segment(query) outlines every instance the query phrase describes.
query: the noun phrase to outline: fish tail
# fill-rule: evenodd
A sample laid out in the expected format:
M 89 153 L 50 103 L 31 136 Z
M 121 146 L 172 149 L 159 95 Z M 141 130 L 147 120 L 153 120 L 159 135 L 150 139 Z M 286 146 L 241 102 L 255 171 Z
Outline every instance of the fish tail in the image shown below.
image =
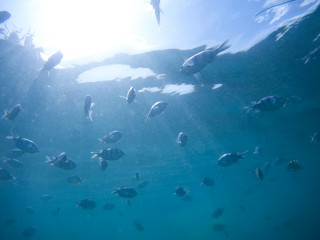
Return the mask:
M 245 154 L 249 151 L 247 150 L 243 152 L 239 154 L 238 154 L 240 158 L 243 158 L 244 157 L 244 153 Z
M 6 119 L 7 121 L 7 117 L 8 111 L 9 110 L 5 109 L 1 117 L 1 119 Z
M 227 40 L 225 41 L 218 47 L 217 51 L 220 52 L 221 52 L 227 49 L 232 45 L 228 44 L 229 40 Z
M 99 157 L 98 154 L 99 153 L 93 152 L 90 153 L 93 154 L 91 158 L 93 159 L 94 158 L 98 158 Z
M 87 118 L 91 123 L 93 121 L 92 116 L 92 112 L 91 108 L 88 112 L 87 117 Z

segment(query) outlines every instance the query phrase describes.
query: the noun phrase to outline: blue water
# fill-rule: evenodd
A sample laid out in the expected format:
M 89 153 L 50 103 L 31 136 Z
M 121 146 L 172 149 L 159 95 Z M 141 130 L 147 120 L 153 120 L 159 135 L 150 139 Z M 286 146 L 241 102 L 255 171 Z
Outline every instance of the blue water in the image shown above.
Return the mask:
M 16 180 L 0 182 L 0 240 L 23 239 L 23 231 L 31 226 L 37 230 L 31 239 L 248 239 L 320 239 L 319 230 L 319 144 L 311 143 L 311 134 L 320 129 L 319 58 L 312 58 L 306 65 L 301 59 L 319 45 L 319 39 L 314 41 L 320 30 L 320 10 L 318 9 L 291 28 L 283 37 L 276 41 L 277 34 L 284 32 L 284 27 L 278 30 L 246 52 L 218 56 L 214 62 L 202 70 L 200 79 L 193 76 L 182 76 L 178 71 L 185 58 L 199 52 L 203 47 L 184 51 L 178 49 L 149 52 L 138 55 L 119 54 L 102 62 L 97 62 L 72 68 L 51 70 L 49 76 L 39 74 L 43 61 L 37 58 L 34 52 L 5 40 L 0 40 L 0 109 L 7 109 L 19 103 L 23 109 L 13 121 L 0 120 L 0 151 L 2 155 L 15 146 L 5 137 L 13 134 L 30 139 L 40 147 L 40 153 L 22 155 L 20 159 L 23 164 L 23 168 L 15 169 L 4 162 L 0 162 L 0 167 L 8 170 Z M 148 77 L 144 79 L 101 82 L 78 84 L 77 77 L 83 72 L 92 68 L 111 64 L 119 64 L 147 68 L 158 74 L 166 74 L 163 78 Z M 97 159 L 91 159 L 91 153 L 106 148 L 97 139 L 114 130 L 119 130 L 124 134 L 120 141 L 108 146 L 120 148 L 126 155 L 118 161 L 110 161 L 107 169 L 101 172 Z M 277 95 L 285 97 L 298 96 L 299 101 L 272 112 L 263 112 L 247 115 L 244 107 L 266 96 Z M 157 87 L 163 89 L 167 84 L 194 84 L 195 92 L 186 95 L 143 92 L 137 91 L 136 101 L 129 105 L 120 95 L 125 95 L 131 86 L 138 90 L 148 87 Z M 46 156 L 50 156 L 64 152 L 78 165 L 74 170 L 63 170 L 46 163 Z M 222 154 L 230 152 L 241 152 L 246 151 L 245 157 L 230 167 L 217 166 L 217 161 Z M 138 195 L 129 202 L 112 193 L 114 189 L 123 186 L 129 186 L 137 189 Z M 151 106 L 158 101 L 166 101 L 168 105 L 164 112 L 145 122 L 146 116 Z M 94 103 L 93 122 L 86 121 L 83 111 L 83 100 L 88 93 Z M 264 173 L 263 182 L 255 177 L 254 170 L 257 166 L 262 169 L 266 161 L 271 163 L 270 171 Z M 97 205 L 94 209 L 83 209 L 76 205 L 79 201 L 88 198 L 94 200 Z M 181 130 L 188 135 L 188 144 L 183 148 L 177 146 L 176 139 Z M 296 158 L 303 167 L 295 172 L 286 171 L 288 162 Z M 182 186 L 188 193 L 189 198 L 181 199 L 173 193 L 178 186 Z M 66 179 L 72 175 L 77 175 L 84 180 L 78 185 L 70 185 Z M 201 181 L 205 176 L 214 179 L 214 187 L 201 185 Z M 143 180 L 151 181 L 145 188 L 139 189 L 135 173 Z M 216 219 L 211 216 L 217 207 L 225 208 L 223 214 Z M 226 228 L 221 231 L 212 230 L 213 224 L 223 224 Z M 113 203 L 116 207 L 112 210 L 102 209 L 105 203 Z M 279 156 L 286 160 L 281 166 L 273 162 Z M 134 224 L 135 220 L 143 226 L 143 231 L 139 231 Z M 252 154 L 257 146 L 261 147 L 260 154 Z M 40 197 L 46 194 L 52 196 L 47 201 Z M 212 90 L 213 85 L 219 83 L 224 85 Z M 10 219 L 14 219 L 12 224 L 5 223 Z M 52 213 L 59 207 L 59 214 Z

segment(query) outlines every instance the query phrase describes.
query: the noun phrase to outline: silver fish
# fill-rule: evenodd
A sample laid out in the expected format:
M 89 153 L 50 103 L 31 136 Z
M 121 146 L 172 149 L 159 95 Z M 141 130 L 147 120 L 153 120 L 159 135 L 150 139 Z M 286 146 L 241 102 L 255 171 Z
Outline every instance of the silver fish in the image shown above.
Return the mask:
M 35 153 L 39 152 L 39 149 L 37 145 L 32 141 L 28 139 L 19 137 L 20 136 L 14 137 L 16 136 L 7 136 L 7 138 L 12 140 L 15 146 L 21 150 L 27 153 Z
M 51 156 L 47 156 L 47 162 L 54 166 L 64 170 L 71 170 L 75 168 L 76 168 L 76 166 L 75 162 L 68 158 L 67 157 L 65 152 L 63 152 L 57 156 L 55 155 Z
M 91 95 L 86 95 L 85 99 L 83 103 L 84 112 L 87 119 L 92 122 L 92 108 L 94 107 L 94 103 L 92 103 L 92 99 Z
M 224 154 L 218 159 L 217 164 L 224 167 L 229 166 L 234 164 L 241 158 L 243 158 L 244 154 L 248 151 L 246 151 L 242 153 L 228 153 Z
M 129 104 L 133 102 L 136 96 L 134 88 L 133 89 L 132 85 L 128 91 L 126 99 L 127 103 L 129 103 Z
M 181 132 L 178 134 L 177 141 L 178 146 L 184 147 L 187 143 L 188 137 L 185 133 Z
M 116 131 L 113 131 L 109 133 L 105 136 L 103 138 L 99 138 L 99 142 L 100 141 L 106 144 L 113 143 L 114 143 L 120 140 L 123 135 L 120 131 L 114 130 Z
M 6 109 L 4 112 L 3 117 L 2 115 L 1 119 L 9 120 L 12 120 L 17 116 L 21 109 L 21 105 L 19 104 L 16 105 L 12 108 L 9 110 Z
M 287 99 L 279 96 L 268 96 L 266 97 L 265 97 L 256 102 L 253 102 L 253 104 L 249 106 L 244 107 L 246 110 L 247 108 L 247 113 L 251 113 L 252 111 L 257 112 L 272 111 L 277 110 L 285 106 L 287 101 Z
M 44 65 L 41 70 L 42 71 L 49 71 L 53 68 L 60 63 L 63 57 L 63 55 L 61 51 L 60 50 L 58 51 L 48 58 L 47 62 Z
M 183 64 L 180 69 L 180 73 L 189 75 L 198 73 L 199 72 L 205 67 L 209 64 L 212 63 L 216 56 L 216 55 L 230 47 L 230 45 L 227 45 L 228 41 L 224 41 L 220 46 L 216 46 L 211 48 L 209 48 L 194 55 L 187 59 Z
M 102 150 L 99 152 L 90 152 L 94 155 L 90 158 L 98 158 L 106 160 L 117 160 L 124 156 L 126 154 L 123 151 L 117 148 L 108 148 L 103 150 Z
M 150 119 L 164 111 L 168 104 L 165 102 L 161 101 L 154 103 L 150 110 L 146 117 L 146 118 L 145 122 L 146 121 Z

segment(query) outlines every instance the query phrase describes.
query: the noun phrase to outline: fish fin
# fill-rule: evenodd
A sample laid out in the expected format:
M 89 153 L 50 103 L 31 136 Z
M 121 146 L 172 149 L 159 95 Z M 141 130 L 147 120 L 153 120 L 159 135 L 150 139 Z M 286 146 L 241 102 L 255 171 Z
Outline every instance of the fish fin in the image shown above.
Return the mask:
M 244 155 L 245 154 L 249 151 L 247 150 L 243 152 L 239 154 L 238 154 L 242 159 Z
M 228 44 L 229 40 L 227 40 L 223 42 L 217 49 L 218 52 L 221 52 L 229 48 L 230 48 L 230 46 L 232 45 Z
M 88 112 L 87 118 L 91 123 L 93 121 L 92 116 L 92 111 L 91 108 Z
M 90 153 L 94 155 L 91 156 L 92 160 L 94 158 L 98 158 L 99 157 L 98 154 L 99 153 L 93 152 Z
M 125 96 L 119 95 L 120 99 L 121 98 L 127 99 Z
M 91 103 L 90 108 L 91 110 L 95 105 L 95 103 Z

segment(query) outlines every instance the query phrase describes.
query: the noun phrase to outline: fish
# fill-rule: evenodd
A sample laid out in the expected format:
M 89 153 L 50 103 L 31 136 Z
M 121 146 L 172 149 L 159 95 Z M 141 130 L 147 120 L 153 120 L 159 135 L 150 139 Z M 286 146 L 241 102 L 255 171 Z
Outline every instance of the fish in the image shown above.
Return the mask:
M 83 106 L 86 119 L 87 119 L 91 122 L 93 121 L 92 118 L 92 108 L 93 108 L 95 104 L 93 102 L 92 104 L 92 99 L 91 95 L 86 95 L 85 99 L 83 103 Z
M 0 168 L 0 181 L 7 181 L 14 180 L 14 178 L 10 173 L 9 171 L 3 168 Z
M 119 96 L 126 99 L 127 103 L 131 104 L 134 100 L 136 96 L 135 91 L 135 89 L 131 86 L 128 91 L 127 94 L 126 98 L 125 96 Z
M 43 71 L 49 71 L 54 68 L 54 67 L 60 63 L 63 57 L 63 55 L 61 51 L 59 49 L 57 52 L 50 56 L 43 66 L 41 70 L 40 69 L 41 73 Z
M 274 164 L 278 165 L 282 165 L 286 160 L 285 158 L 280 157 L 276 157 L 274 160 Z
M 27 153 L 38 153 L 39 151 L 39 147 L 31 140 L 24 138 L 22 138 L 18 136 L 17 137 L 13 136 L 7 136 L 7 140 L 8 139 L 12 140 L 15 146 L 19 149 Z
M 259 112 L 274 111 L 280 109 L 286 105 L 287 99 L 283 97 L 277 96 L 267 96 L 257 101 L 252 103 L 253 104 L 245 107 L 243 108 L 246 109 L 247 109 L 247 113 L 255 112 Z
M 146 187 L 149 183 L 151 181 L 147 180 L 142 180 L 144 181 L 140 181 L 137 186 L 137 188 L 141 189 Z
M 30 227 L 26 229 L 22 232 L 22 236 L 26 238 L 32 237 L 32 236 L 36 234 L 36 229 L 34 227 Z
M 109 211 L 114 209 L 115 207 L 116 206 L 112 203 L 106 203 L 103 208 L 104 210 L 108 210 Z
M 315 132 L 314 132 L 312 136 L 311 137 L 311 143 L 320 143 L 320 130 Z
M 47 162 L 54 166 L 64 170 L 71 170 L 75 168 L 76 168 L 76 166 L 75 162 L 68 158 L 67 157 L 65 152 L 63 152 L 57 156 L 55 155 L 51 156 L 47 156 Z
M 294 172 L 302 168 L 302 167 L 298 161 L 299 160 L 290 160 L 287 166 L 287 170 L 291 172 Z
M 238 153 L 228 153 L 224 154 L 218 159 L 217 164 L 221 166 L 226 167 L 235 164 L 239 159 L 243 158 L 244 154 L 248 152 L 249 151 L 244 151 L 246 152 Z
M 10 226 L 16 223 L 16 219 L 12 218 L 8 219 L 4 222 L 6 226 Z
M 201 182 L 202 185 L 205 185 L 210 187 L 214 186 L 214 180 L 213 179 L 208 177 L 204 177 Z
M 70 184 L 74 184 L 75 186 L 75 184 L 79 184 L 83 181 L 82 180 L 79 176 L 74 175 L 72 176 L 71 176 L 67 178 L 67 182 Z
M 152 107 L 150 109 L 149 113 L 147 114 L 145 122 L 146 122 L 150 119 L 164 111 L 168 104 L 166 102 L 162 101 L 159 101 L 152 105 Z
M 11 166 L 11 167 L 15 168 L 19 168 L 23 167 L 23 165 L 19 160 L 15 159 L 7 159 L 3 161 Z
M 160 8 L 160 0 L 151 0 L 150 3 L 152 5 L 156 19 L 159 26 L 160 26 L 160 12 L 162 12 L 162 10 Z
M 51 195 L 47 194 L 42 194 L 44 195 L 41 195 L 40 199 L 43 201 L 48 201 L 52 199 L 53 197 Z
M 140 180 L 140 176 L 139 172 L 136 172 L 135 175 L 136 180 Z
M 19 149 L 12 149 L 7 151 L 6 152 L 4 155 L 6 158 L 12 159 L 15 159 L 21 157 L 25 152 Z
M 186 146 L 188 138 L 188 137 L 185 133 L 181 132 L 178 134 L 177 141 L 178 146 L 182 147 Z
M 223 214 L 224 210 L 224 208 L 218 207 L 219 208 L 215 208 L 212 214 L 213 219 L 214 218 L 217 218 L 221 216 Z
M 36 212 L 34 208 L 29 206 L 30 207 L 26 207 L 25 210 L 25 212 L 30 215 L 36 214 L 34 213 Z
M 174 194 L 178 196 L 178 197 L 182 197 L 186 195 L 187 193 L 184 189 L 183 187 L 177 187 L 175 190 Z
M 100 170 L 103 171 L 107 168 L 108 164 L 107 160 L 103 159 L 99 159 L 99 162 Z
M 262 150 L 263 149 L 259 146 L 256 146 L 254 151 L 253 154 L 260 154 Z
M 262 181 L 264 177 L 264 176 L 260 168 L 255 168 L 254 172 L 256 177 Z
M 3 116 L 0 118 L 3 119 L 10 121 L 16 118 L 16 117 L 20 111 L 21 110 L 21 106 L 22 105 L 18 104 L 16 105 L 9 110 L 6 109 L 4 112 Z
M 230 47 L 230 45 L 228 45 L 228 40 L 224 42 L 221 45 L 206 49 L 192 56 L 185 61 L 182 65 L 179 71 L 181 74 L 190 75 L 195 74 L 199 72 L 205 67 L 214 61 L 216 55 Z
M 119 197 L 128 198 L 128 199 L 136 197 L 138 193 L 137 193 L 135 189 L 128 187 L 120 187 L 116 189 L 113 189 L 115 190 L 111 193 L 115 193 L 118 194 Z
M 81 207 L 83 209 L 94 209 L 96 206 L 96 202 L 90 199 L 84 199 L 78 202 L 78 207 Z
M 306 64 L 312 59 L 317 59 L 320 55 L 320 45 L 314 49 L 305 56 L 300 60 L 304 61 L 304 64 Z
M 123 151 L 117 148 L 108 148 L 103 150 L 102 150 L 99 152 L 92 152 L 90 153 L 94 155 L 90 158 L 98 158 L 108 160 L 117 160 L 124 156 L 126 154 Z
M 133 222 L 133 224 L 138 231 L 140 232 L 144 231 L 144 229 L 143 225 L 136 220 L 136 221 Z
M 7 11 L 0 11 L 0 24 L 8 20 L 11 16 L 11 14 Z
M 109 133 L 105 136 L 103 138 L 99 138 L 99 141 L 104 143 L 107 144 L 114 143 L 118 141 L 122 138 L 123 134 L 120 131 L 116 130 L 114 131 L 113 131 Z

